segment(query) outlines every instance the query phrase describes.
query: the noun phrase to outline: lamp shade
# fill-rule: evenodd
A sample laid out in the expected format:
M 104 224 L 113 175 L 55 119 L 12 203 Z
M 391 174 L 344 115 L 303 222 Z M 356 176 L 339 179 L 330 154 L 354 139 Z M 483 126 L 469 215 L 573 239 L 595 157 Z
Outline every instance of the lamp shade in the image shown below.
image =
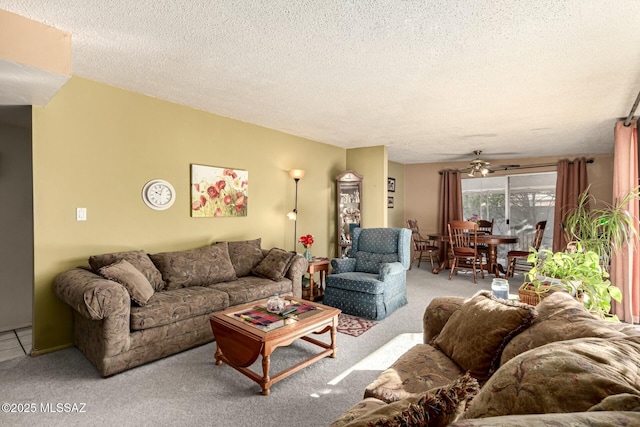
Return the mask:
M 303 178 L 305 174 L 305 170 L 299 169 L 293 169 L 289 171 L 289 173 L 290 177 L 294 179 L 299 179 Z
M 287 213 L 287 217 L 291 220 L 296 220 L 297 218 L 297 213 L 295 211 L 291 211 Z

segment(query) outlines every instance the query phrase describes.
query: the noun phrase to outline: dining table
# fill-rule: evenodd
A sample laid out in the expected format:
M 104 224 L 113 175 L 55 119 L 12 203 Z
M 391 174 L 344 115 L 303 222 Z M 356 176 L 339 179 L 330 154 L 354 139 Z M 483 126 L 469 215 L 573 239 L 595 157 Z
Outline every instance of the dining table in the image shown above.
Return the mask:
M 505 272 L 504 267 L 498 262 L 497 255 L 497 251 L 498 245 L 505 244 L 514 244 L 518 242 L 518 237 L 511 235 L 479 234 L 476 236 L 478 244 L 486 245 L 488 250 L 487 257 L 487 264 L 482 266 L 486 271 L 493 274 L 499 279 Z M 432 240 L 447 244 L 446 253 L 449 253 L 448 243 L 450 242 L 448 234 L 438 234 L 429 234 L 428 238 Z M 444 269 L 445 269 L 449 260 L 448 256 L 444 257 L 441 257 L 440 265 L 432 270 L 432 274 L 437 274 Z

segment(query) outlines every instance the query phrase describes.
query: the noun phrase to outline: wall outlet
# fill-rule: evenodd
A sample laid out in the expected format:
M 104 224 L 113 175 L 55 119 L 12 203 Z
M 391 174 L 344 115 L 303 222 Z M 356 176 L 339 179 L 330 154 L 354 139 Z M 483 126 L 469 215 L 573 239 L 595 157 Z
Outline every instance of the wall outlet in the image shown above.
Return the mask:
M 76 213 L 76 220 L 79 221 L 86 221 L 87 219 L 87 209 L 85 208 L 77 208 Z

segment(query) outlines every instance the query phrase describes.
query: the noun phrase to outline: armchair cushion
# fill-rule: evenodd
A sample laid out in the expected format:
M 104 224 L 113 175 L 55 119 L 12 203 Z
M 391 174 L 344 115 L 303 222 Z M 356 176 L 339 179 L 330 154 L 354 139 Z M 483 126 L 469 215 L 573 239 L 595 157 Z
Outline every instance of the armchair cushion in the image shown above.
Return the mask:
M 360 251 L 357 252 L 355 257 L 356 261 L 355 271 L 359 272 L 372 273 L 376 274 L 380 273 L 380 268 L 381 264 L 397 262 L 398 260 L 397 249 L 395 253 L 375 253 Z
M 398 262 L 389 263 L 381 264 L 378 279 L 381 281 L 385 281 L 387 277 L 396 274 L 404 274 L 405 270 L 404 266 Z
M 356 262 L 356 258 L 335 258 L 331 260 L 332 274 L 338 274 L 346 272 L 351 272 L 355 271 Z
M 152 286 L 145 276 L 131 264 L 127 261 L 123 259 L 108 266 L 103 267 L 99 270 L 99 274 L 107 279 L 112 280 L 124 286 L 127 290 L 132 300 L 140 306 L 146 305 L 148 301 L 154 294 L 154 290 Z
M 293 252 L 288 252 L 282 249 L 276 248 L 272 248 L 260 263 L 252 269 L 252 273 L 258 276 L 270 279 L 275 281 L 279 281 L 283 279 L 291 264 L 296 254 Z
M 112 264 L 123 259 L 127 261 L 137 269 L 143 273 L 153 287 L 156 292 L 164 289 L 166 285 L 162 277 L 161 273 L 151 260 L 148 254 L 141 250 L 136 251 L 130 251 L 102 254 L 89 257 L 89 263 L 93 271 L 97 274 L 102 267 Z

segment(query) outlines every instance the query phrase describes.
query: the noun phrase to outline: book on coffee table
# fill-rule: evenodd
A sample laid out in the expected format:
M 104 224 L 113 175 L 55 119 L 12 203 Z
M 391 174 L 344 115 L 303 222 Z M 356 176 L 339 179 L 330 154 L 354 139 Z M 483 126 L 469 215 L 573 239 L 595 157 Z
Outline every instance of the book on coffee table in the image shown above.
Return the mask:
M 294 311 L 283 316 L 277 313 L 271 313 L 263 306 L 256 306 L 250 309 L 228 314 L 231 317 L 244 321 L 261 330 L 266 331 L 272 330 L 306 317 L 314 311 L 316 307 L 308 304 L 300 303 L 291 303 L 286 305 L 283 311 L 295 307 Z

